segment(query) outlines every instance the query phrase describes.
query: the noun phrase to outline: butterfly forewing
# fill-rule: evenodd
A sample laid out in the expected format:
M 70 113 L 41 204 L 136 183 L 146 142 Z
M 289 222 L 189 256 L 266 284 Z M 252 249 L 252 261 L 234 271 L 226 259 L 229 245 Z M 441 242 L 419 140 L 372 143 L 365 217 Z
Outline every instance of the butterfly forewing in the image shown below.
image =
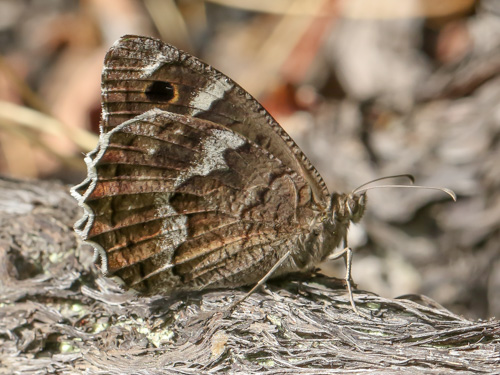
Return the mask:
M 234 131 L 268 151 L 288 167 L 302 176 L 308 182 L 316 204 L 325 209 L 328 199 L 328 193 L 324 182 L 316 170 L 289 136 L 259 103 L 237 84 L 223 74 L 192 56 L 156 39 L 138 36 L 124 36 L 112 47 L 106 56 L 102 79 L 103 122 L 102 129 L 106 132 L 127 120 L 154 108 L 158 108 L 166 111 L 209 120 Z

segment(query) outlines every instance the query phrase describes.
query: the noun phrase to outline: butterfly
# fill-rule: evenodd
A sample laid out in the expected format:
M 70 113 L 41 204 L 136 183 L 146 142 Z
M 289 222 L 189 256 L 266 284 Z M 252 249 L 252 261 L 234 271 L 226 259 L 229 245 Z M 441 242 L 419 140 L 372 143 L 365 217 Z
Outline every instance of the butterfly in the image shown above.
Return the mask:
M 120 276 L 126 286 L 147 295 L 257 284 L 269 276 L 277 277 L 288 273 L 309 271 L 327 258 L 347 257 L 346 279 L 353 307 L 350 279 L 351 252 L 346 237 L 350 222 L 359 222 L 365 210 L 366 192 L 345 194 L 329 192 L 321 176 L 288 134 L 252 96 L 228 77 L 195 57 L 159 40 L 148 37 L 127 35 L 119 39 L 106 54 L 102 76 L 102 110 L 101 133 L 97 147 L 85 157 L 89 177 L 70 190 L 84 210 L 84 215 L 75 225 L 76 232 L 95 249 L 95 260 L 104 274 Z M 345 251 L 332 254 L 342 242 Z

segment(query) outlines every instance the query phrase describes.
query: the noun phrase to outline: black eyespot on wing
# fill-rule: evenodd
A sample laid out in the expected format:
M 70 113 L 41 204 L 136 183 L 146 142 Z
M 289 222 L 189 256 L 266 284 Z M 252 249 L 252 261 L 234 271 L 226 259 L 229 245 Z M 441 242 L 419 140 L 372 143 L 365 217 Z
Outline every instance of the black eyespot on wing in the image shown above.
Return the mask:
M 172 100 L 175 96 L 175 88 L 171 83 L 162 81 L 155 81 L 146 89 L 145 93 L 148 99 L 152 101 L 163 102 L 167 102 Z

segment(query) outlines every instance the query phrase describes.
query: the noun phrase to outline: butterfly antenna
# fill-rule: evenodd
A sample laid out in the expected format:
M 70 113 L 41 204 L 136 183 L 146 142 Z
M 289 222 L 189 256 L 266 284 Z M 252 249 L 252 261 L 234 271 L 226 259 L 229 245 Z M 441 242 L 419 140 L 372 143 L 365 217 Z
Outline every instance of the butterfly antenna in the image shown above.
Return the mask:
M 352 192 L 354 194 L 362 192 L 365 192 L 372 189 L 383 188 L 409 188 L 418 189 L 435 190 L 443 192 L 447 194 L 455 201 L 457 200 L 456 193 L 452 190 L 447 188 L 437 187 L 424 186 L 412 185 L 376 185 L 378 186 L 373 186 L 362 188 L 358 188 Z
M 387 176 L 375 179 L 361 185 L 352 191 L 352 195 L 359 193 L 365 192 L 372 189 L 381 188 L 410 188 L 419 189 L 436 190 L 441 191 L 448 194 L 455 202 L 457 198 L 455 193 L 451 189 L 438 187 L 434 187 L 413 185 L 384 185 L 368 186 L 378 181 L 397 178 L 405 178 L 409 179 L 412 184 L 415 182 L 414 176 L 410 174 L 402 174 L 398 175 Z
M 355 189 L 353 190 L 351 194 L 355 194 L 359 192 L 359 191 L 363 191 L 365 190 L 360 188 L 362 188 L 373 183 L 383 180 L 399 178 L 406 178 L 410 180 L 411 184 L 415 183 L 415 179 L 413 175 L 409 174 L 398 174 L 400 175 L 395 175 L 387 176 L 375 179 L 362 184 Z

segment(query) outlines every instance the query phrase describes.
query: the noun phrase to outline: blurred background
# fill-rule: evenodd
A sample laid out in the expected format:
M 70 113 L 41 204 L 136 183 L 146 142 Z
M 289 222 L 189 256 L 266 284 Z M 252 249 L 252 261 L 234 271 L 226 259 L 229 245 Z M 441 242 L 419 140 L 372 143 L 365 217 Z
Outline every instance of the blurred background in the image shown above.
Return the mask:
M 366 218 L 351 231 L 350 244 L 355 250 L 353 276 L 359 287 L 387 297 L 416 293 L 425 294 L 454 312 L 470 318 L 500 317 L 500 2 L 496 0 L 209 0 L 50 0 L 0 0 L 0 175 L 17 178 L 58 179 L 70 185 L 81 181 L 86 174 L 82 154 L 96 147 L 100 113 L 100 76 L 104 54 L 114 41 L 123 34 L 153 35 L 201 58 L 238 82 L 261 102 L 295 140 L 321 173 L 331 191 L 348 192 L 367 181 L 386 175 L 412 173 L 420 185 L 449 187 L 459 195 L 457 204 L 441 192 L 400 189 L 370 190 Z M 342 279 L 345 271 L 341 260 L 324 265 L 325 271 Z

